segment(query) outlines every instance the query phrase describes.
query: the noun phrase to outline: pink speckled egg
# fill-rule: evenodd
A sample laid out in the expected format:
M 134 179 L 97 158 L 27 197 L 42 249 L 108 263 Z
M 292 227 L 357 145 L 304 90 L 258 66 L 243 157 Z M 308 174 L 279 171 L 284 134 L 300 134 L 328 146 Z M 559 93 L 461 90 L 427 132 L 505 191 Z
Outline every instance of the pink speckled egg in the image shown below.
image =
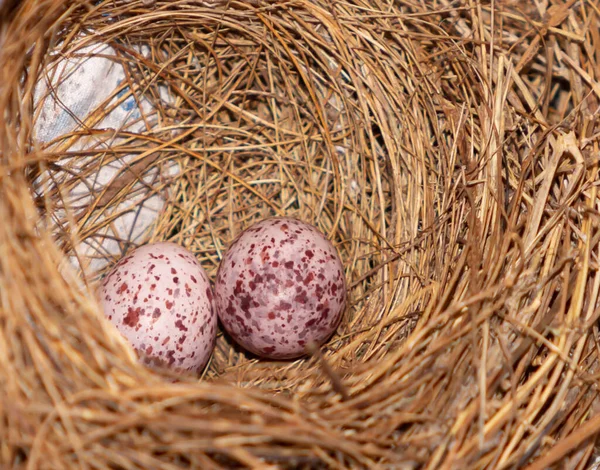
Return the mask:
M 291 218 L 270 218 L 262 221 L 245 230 L 231 245 L 220 264 L 215 287 L 215 298 L 218 315 L 224 327 L 236 342 L 249 351 L 260 356 L 273 359 L 291 359 L 303 355 L 309 342 L 323 344 L 337 328 L 345 308 L 347 290 L 343 266 L 335 248 L 318 229 L 311 225 Z
M 213 350 L 216 337 L 217 317 L 213 304 L 213 296 L 209 280 L 200 264 L 192 253 L 177 244 L 163 242 L 142 246 L 121 260 L 103 280 L 100 292 L 100 300 L 107 317 L 136 350 L 146 365 L 168 367 L 177 371 L 200 372 L 206 364 Z

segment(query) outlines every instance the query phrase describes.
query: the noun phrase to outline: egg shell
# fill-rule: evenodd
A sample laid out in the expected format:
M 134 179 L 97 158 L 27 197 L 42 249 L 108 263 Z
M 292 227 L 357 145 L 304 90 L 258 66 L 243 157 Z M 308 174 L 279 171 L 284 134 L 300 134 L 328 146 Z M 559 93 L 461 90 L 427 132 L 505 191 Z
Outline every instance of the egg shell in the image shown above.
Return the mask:
M 204 368 L 214 348 L 218 320 L 214 306 L 213 294 L 209 280 L 204 270 L 193 254 L 186 249 L 173 243 L 161 242 L 142 246 L 121 260 L 104 279 L 101 286 L 101 302 L 106 316 L 137 351 L 145 364 L 155 367 L 165 367 L 178 371 L 199 372 Z
M 244 231 L 231 245 L 220 264 L 215 285 L 215 302 L 221 323 L 234 340 L 247 350 L 259 356 L 274 359 L 292 359 L 303 355 L 309 342 L 314 342 L 321 345 L 329 338 L 338 326 L 346 305 L 347 289 L 343 265 L 335 248 L 316 227 L 292 218 L 270 218 L 257 223 Z

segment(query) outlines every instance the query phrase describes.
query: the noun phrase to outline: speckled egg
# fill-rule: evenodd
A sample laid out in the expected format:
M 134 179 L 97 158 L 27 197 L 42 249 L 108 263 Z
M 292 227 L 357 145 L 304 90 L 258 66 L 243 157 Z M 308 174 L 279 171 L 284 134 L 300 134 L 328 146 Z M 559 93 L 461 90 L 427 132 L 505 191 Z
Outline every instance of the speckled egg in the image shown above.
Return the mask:
M 335 248 L 316 227 L 292 218 L 270 218 L 257 223 L 244 231 L 229 248 L 220 265 L 215 286 L 215 296 L 217 311 L 222 324 L 235 341 L 253 354 L 272 359 L 291 359 L 303 355 L 309 342 L 323 344 L 337 328 L 345 308 L 347 290 L 343 266 Z
M 210 283 L 202 267 L 192 253 L 179 245 L 164 242 L 142 246 L 121 260 L 104 279 L 101 286 L 100 299 L 106 316 L 137 351 L 145 364 L 152 366 L 165 366 L 177 371 L 200 372 L 206 364 L 213 350 L 216 336 L 217 318 Z

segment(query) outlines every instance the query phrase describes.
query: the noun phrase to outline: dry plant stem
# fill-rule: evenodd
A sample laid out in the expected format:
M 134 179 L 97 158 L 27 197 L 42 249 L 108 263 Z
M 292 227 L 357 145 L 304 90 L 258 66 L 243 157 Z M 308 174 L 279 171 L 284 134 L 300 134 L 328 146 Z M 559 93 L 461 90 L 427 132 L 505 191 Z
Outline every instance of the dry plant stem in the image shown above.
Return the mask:
M 211 1 L 99 1 L 23 0 L 5 16 L 0 9 L 0 383 L 0 467 L 37 469 L 72 468 L 418 468 L 431 469 L 588 468 L 598 453 L 593 444 L 598 433 L 600 346 L 596 322 L 600 316 L 599 82 L 600 7 L 593 1 L 480 2 L 473 0 L 425 2 L 370 0 Z M 345 262 L 350 291 L 349 308 L 336 336 L 312 357 L 285 364 L 252 359 L 221 334 L 209 367 L 202 377 L 176 378 L 143 369 L 130 349 L 104 324 L 91 290 L 103 272 L 88 272 L 89 261 L 74 251 L 83 243 L 96 248 L 93 258 L 115 261 L 104 246 L 109 239 L 125 251 L 145 241 L 168 239 L 189 247 L 213 277 L 224 249 L 241 230 L 263 216 L 287 214 L 315 223 L 337 246 Z M 43 105 L 34 99 L 38 82 L 50 85 L 45 101 L 61 95 L 61 60 L 81 60 L 102 43 L 113 48 L 102 56 L 124 69 L 125 81 L 84 116 L 64 108 L 76 127 L 47 143 L 37 141 L 35 131 Z M 112 235 L 119 219 L 157 195 L 167 201 L 151 229 L 136 240 Z M 132 119 L 139 127 L 103 128 L 105 117 L 129 102 L 143 109 Z M 101 171 L 109 166 L 120 168 L 101 190 L 92 189 Z M 83 187 L 93 192 L 91 198 L 72 193 Z

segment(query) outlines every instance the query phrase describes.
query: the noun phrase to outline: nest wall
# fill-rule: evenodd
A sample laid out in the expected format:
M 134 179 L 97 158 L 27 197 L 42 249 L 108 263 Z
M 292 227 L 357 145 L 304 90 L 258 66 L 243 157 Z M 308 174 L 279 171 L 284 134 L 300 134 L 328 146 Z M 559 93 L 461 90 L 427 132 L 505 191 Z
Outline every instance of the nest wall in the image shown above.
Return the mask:
M 25 0 L 0 6 L 0 467 L 33 469 L 80 468 L 168 469 L 183 468 L 589 468 L 596 459 L 597 412 L 600 218 L 597 111 L 600 104 L 598 55 L 600 10 L 592 1 L 450 2 L 288 0 L 284 1 L 85 1 Z M 229 242 L 252 222 L 271 215 L 291 215 L 317 225 L 340 250 L 350 288 L 348 308 L 339 330 L 317 355 L 293 362 L 270 362 L 248 356 L 222 333 L 204 376 L 179 379 L 146 369 L 104 319 L 94 297 L 98 282 L 118 258 L 142 243 L 171 240 L 194 251 L 212 279 Z M 100 57 L 122 68 L 125 79 L 83 111 L 72 111 L 60 91 L 79 65 Z M 74 122 L 67 132 L 54 133 L 53 108 Z M 136 223 L 146 209 L 152 221 L 136 232 L 119 229 Z M 118 127 L 110 118 L 125 103 L 132 103 Z

